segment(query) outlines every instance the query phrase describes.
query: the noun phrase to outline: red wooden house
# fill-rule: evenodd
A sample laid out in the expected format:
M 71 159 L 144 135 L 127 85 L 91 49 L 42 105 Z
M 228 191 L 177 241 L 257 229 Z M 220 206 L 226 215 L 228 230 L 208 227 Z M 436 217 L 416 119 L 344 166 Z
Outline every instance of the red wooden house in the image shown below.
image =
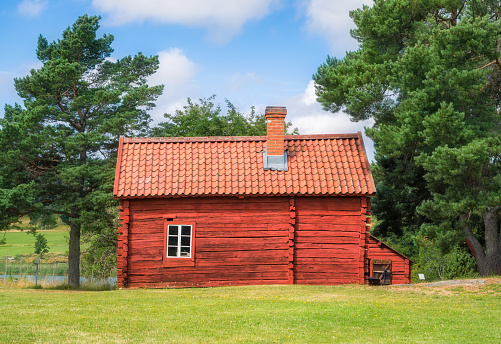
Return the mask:
M 268 131 L 267 137 L 130 138 L 120 139 L 114 194 L 120 201 L 120 220 L 118 254 L 118 285 L 133 287 L 169 287 L 268 284 L 325 284 L 366 283 L 373 274 L 388 283 L 409 283 L 410 261 L 369 234 L 370 197 L 376 193 L 361 134 L 284 136 L 285 107 L 267 107 L 266 112 Z

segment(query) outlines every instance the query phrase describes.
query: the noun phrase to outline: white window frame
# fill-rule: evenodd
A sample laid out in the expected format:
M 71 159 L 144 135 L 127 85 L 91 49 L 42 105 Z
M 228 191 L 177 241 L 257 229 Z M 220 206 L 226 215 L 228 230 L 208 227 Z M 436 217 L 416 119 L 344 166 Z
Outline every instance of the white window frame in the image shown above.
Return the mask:
M 166 254 L 165 258 L 170 259 L 178 258 L 187 259 L 191 259 L 193 254 L 193 225 L 187 224 L 168 224 L 167 227 Z M 182 233 L 183 227 L 189 227 L 190 231 L 189 235 L 183 235 Z M 176 248 L 177 256 L 169 255 L 169 248 Z M 171 235 L 170 232 L 171 227 L 177 227 L 177 235 Z M 187 237 L 189 238 L 189 245 L 182 245 L 182 239 Z M 169 244 L 171 238 L 177 238 L 177 243 L 174 245 Z M 189 248 L 189 255 L 183 254 L 182 248 Z

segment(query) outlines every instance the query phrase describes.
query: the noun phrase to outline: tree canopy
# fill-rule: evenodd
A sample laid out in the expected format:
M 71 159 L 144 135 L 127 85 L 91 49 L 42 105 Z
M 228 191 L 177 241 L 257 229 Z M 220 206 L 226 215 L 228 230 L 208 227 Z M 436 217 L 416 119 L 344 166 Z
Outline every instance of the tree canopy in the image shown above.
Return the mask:
M 97 36 L 100 18 L 84 15 L 64 31 L 61 39 L 50 43 L 40 35 L 36 55 L 43 65 L 38 69 L 34 69 L 24 78 L 15 79 L 15 87 L 25 106 L 5 106 L 5 116 L 0 122 L 0 227 L 4 228 L 23 215 L 40 216 L 44 214 L 58 214 L 70 227 L 69 254 L 69 284 L 78 287 L 80 274 L 79 265 L 81 232 L 99 232 L 115 225 L 115 201 L 112 196 L 113 172 L 119 136 L 145 135 L 148 131 L 149 116 L 147 111 L 154 106 L 154 102 L 162 92 L 163 86 L 149 86 L 146 79 L 158 69 L 158 56 L 146 57 L 140 53 L 135 56 L 128 56 L 115 61 L 111 59 L 113 35 Z
M 227 113 L 223 112 L 219 104 L 214 104 L 215 94 L 207 98 L 203 98 L 196 102 L 188 98 L 187 103 L 183 108 L 176 110 L 174 114 L 165 114 L 166 121 L 160 123 L 152 129 L 152 136 L 179 137 L 214 136 L 259 136 L 266 135 L 267 129 L 266 120 L 264 114 L 256 114 L 254 107 L 252 107 L 248 115 L 241 112 L 228 100 L 226 100 Z M 288 122 L 285 129 L 291 129 L 292 123 Z M 297 134 L 297 129 L 295 128 L 292 133 Z
M 318 99 L 326 109 L 333 111 L 344 110 L 356 121 L 371 117 L 375 120 L 374 126 L 366 132 L 374 140 L 376 152 L 377 197 L 374 210 L 380 221 L 381 230 L 401 234 L 403 229 L 420 230 L 422 235 L 441 235 L 447 237 L 461 232 L 476 260 L 481 275 L 501 274 L 501 238 L 499 218 L 501 207 L 501 153 L 500 122 L 501 71 L 500 52 L 501 42 L 500 5 L 498 1 L 461 0 L 375 0 L 372 7 L 365 6 L 350 13 L 357 27 L 351 33 L 360 43 L 358 51 L 348 53 L 343 59 L 327 58 L 314 76 L 317 86 Z

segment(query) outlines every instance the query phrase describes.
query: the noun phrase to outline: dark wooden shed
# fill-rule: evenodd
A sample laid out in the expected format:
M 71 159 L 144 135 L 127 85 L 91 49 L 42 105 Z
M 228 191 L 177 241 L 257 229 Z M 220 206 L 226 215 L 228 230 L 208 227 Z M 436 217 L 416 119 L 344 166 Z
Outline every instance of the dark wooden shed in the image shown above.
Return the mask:
M 268 134 L 264 137 L 133 138 L 122 138 L 120 142 L 114 193 L 120 201 L 120 220 L 118 254 L 118 285 L 122 287 L 175 287 L 265 284 L 325 284 L 366 283 L 373 269 L 372 260 L 391 260 L 393 283 L 408 283 L 410 275 L 410 261 L 369 235 L 370 197 L 376 193 L 361 134 L 284 136 L 285 107 L 267 107 Z

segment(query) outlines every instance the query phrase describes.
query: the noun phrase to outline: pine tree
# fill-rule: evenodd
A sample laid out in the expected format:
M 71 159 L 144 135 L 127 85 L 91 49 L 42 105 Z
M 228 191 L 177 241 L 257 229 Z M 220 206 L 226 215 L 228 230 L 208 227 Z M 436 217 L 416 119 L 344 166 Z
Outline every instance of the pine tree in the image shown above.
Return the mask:
M 114 224 L 116 202 L 112 195 L 112 190 L 118 140 L 121 135 L 132 136 L 147 133 L 150 118 L 147 111 L 153 107 L 153 103 L 162 92 L 163 86 L 148 87 L 147 78 L 158 70 L 158 56 L 146 57 L 140 53 L 133 57 L 128 56 L 116 61 L 111 60 L 113 36 L 107 35 L 97 38 L 100 18 L 84 15 L 63 32 L 62 38 L 51 43 L 41 35 L 38 40 L 37 57 L 43 64 L 41 68 L 32 70 L 27 77 L 15 79 L 16 90 L 24 102 L 24 108 L 18 105 L 6 106 L 4 118 L 0 120 L 0 225 L 5 226 L 20 217 L 28 214 L 57 214 L 70 228 L 69 251 L 69 284 L 75 287 L 79 285 L 80 236 L 82 231 L 100 231 Z
M 343 109 L 356 120 L 373 117 L 376 125 L 366 132 L 375 142 L 377 166 L 378 190 L 375 212 L 385 230 L 396 232 L 409 227 L 424 234 L 437 233 L 444 237 L 452 237 L 447 233 L 460 231 L 475 258 L 480 275 L 501 274 L 501 242 L 500 223 L 501 201 L 501 117 L 499 112 L 501 108 L 501 30 L 499 1 L 457 0 L 375 0 L 372 7 L 366 6 L 350 13 L 357 27 L 351 34 L 360 42 L 359 50 L 347 54 L 342 60 L 329 58 L 319 68 L 315 78 L 319 100 L 325 108 L 335 111 Z

